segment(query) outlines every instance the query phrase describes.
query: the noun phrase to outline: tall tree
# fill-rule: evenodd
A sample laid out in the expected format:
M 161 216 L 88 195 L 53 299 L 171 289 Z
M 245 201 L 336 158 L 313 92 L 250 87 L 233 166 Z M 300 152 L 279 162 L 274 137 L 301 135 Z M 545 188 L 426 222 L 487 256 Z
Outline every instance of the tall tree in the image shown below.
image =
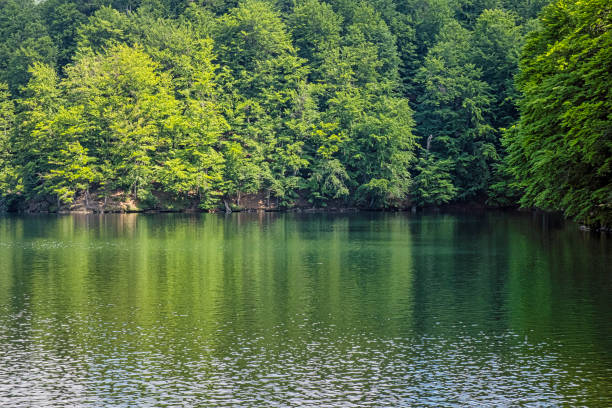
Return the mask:
M 240 143 L 248 157 L 260 170 L 261 186 L 281 202 L 289 203 L 295 194 L 299 183 L 298 172 L 308 163 L 302 157 L 303 142 L 291 124 L 299 109 L 300 93 L 307 75 L 304 60 L 298 57 L 290 36 L 279 14 L 268 2 L 257 0 L 246 0 L 220 19 L 215 38 L 221 64 L 228 68 L 224 84 L 228 109 L 226 113 L 231 128 L 230 141 Z M 253 168 L 249 162 L 246 168 Z
M 14 104 L 10 97 L 7 84 L 0 82 L 0 212 L 6 209 L 10 196 L 13 192 L 14 166 L 14 160 L 10 143 L 11 136 L 14 129 L 15 121 L 15 117 Z
M 31 78 L 23 90 L 23 96 L 19 99 L 16 131 L 11 139 L 11 146 L 15 152 L 14 161 L 18 175 L 19 183 L 23 188 L 26 198 L 32 198 L 45 192 L 42 187 L 42 175 L 49 170 L 49 155 L 61 148 L 63 140 L 57 135 L 58 129 L 54 126 L 56 116 L 62 107 L 63 100 L 59 86 L 59 80 L 56 72 L 52 66 L 36 62 L 29 70 Z
M 47 29 L 33 0 L 1 0 L 0 5 L 0 53 L 0 81 L 7 83 L 12 94 L 17 95 L 21 87 L 27 83 L 29 79 L 28 67 L 36 62 L 41 62 L 54 65 L 56 60 L 57 50 L 52 40 L 47 33 Z
M 297 4 L 289 18 L 289 26 L 291 27 L 295 46 L 297 47 L 298 55 L 306 60 L 310 68 L 310 78 L 314 81 L 320 79 L 320 74 L 319 70 L 324 61 L 326 53 L 338 47 L 341 41 L 342 19 L 339 15 L 335 13 L 331 6 L 325 3 L 322 3 L 317 0 L 302 0 Z
M 473 63 L 482 70 L 482 80 L 488 83 L 492 91 L 493 100 L 490 111 L 490 123 L 495 129 L 506 128 L 513 124 L 518 118 L 518 111 L 516 105 L 518 97 L 514 84 L 514 77 L 518 71 L 518 62 L 520 50 L 522 43 L 522 35 L 513 15 L 503 10 L 486 10 L 477 18 L 472 38 L 474 56 Z
M 480 70 L 471 61 L 472 49 L 472 33 L 455 22 L 451 22 L 443 28 L 438 38 L 438 43 L 430 50 L 423 66 L 418 72 L 417 81 L 423 89 L 423 95 L 419 98 L 417 114 L 418 128 L 423 146 L 427 145 L 434 157 L 443 160 L 450 159 L 453 164 L 453 184 L 458 190 L 458 199 L 474 199 L 485 193 L 491 176 L 491 164 L 498 159 L 493 129 L 486 120 L 491 104 L 490 87 L 482 79 Z
M 76 51 L 77 39 L 78 39 L 77 32 L 79 26 L 87 21 L 87 17 L 86 13 L 87 8 L 79 2 L 70 0 L 46 0 L 40 4 L 40 10 L 50 37 L 52 38 L 57 49 L 57 63 L 60 68 L 68 64 Z
M 558 1 L 545 8 L 540 18 L 541 28 L 529 35 L 521 57 L 521 71 L 517 83 L 524 96 L 520 103 L 521 117 L 517 132 L 508 132 L 509 161 L 519 186 L 524 189 L 521 205 L 564 211 L 568 215 L 588 224 L 608 226 L 612 224 L 612 84 L 609 68 L 612 64 L 612 6 L 605 0 Z

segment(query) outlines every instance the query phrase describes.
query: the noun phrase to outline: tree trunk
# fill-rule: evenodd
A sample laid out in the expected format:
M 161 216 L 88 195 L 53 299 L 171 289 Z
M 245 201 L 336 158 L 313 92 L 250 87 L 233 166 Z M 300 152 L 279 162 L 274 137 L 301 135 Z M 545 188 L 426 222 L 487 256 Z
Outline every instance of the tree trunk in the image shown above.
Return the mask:
M 222 201 L 224 202 L 225 210 L 226 214 L 231 214 L 232 212 L 231 208 L 227 200 L 225 199 Z

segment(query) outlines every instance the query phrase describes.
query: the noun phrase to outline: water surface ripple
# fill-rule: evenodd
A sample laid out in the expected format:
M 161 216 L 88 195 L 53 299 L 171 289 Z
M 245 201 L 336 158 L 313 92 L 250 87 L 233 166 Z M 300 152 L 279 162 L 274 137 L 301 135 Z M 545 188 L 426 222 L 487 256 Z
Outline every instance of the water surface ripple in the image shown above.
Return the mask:
M 539 215 L 491 212 L 466 215 L 349 214 L 327 215 L 270 214 L 194 215 L 12 216 L 0 218 L 0 407 L 65 406 L 280 406 L 320 407 L 407 406 L 457 407 L 470 406 L 569 406 L 612 407 L 612 239 L 578 231 L 575 225 Z

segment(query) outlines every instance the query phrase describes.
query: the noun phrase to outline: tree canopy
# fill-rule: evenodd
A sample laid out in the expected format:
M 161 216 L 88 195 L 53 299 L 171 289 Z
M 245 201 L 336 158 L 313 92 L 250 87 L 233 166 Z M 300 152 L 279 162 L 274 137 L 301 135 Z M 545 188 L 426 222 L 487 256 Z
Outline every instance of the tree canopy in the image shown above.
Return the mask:
M 244 194 L 259 194 L 287 208 L 304 199 L 314 206 L 349 205 L 373 208 L 440 205 L 451 202 L 486 202 L 493 206 L 519 204 L 561 210 L 588 223 L 609 224 L 610 206 L 610 55 L 609 6 L 604 0 L 556 1 L 536 17 L 547 1 L 473 0 L 295 0 L 190 1 L 164 0 L 4 0 L 0 5 L 0 154 L 0 206 L 18 208 L 29 201 L 45 201 L 57 209 L 78 200 L 123 195 L 154 209 L 160 196 L 197 202 L 201 209 L 214 209 L 229 199 L 238 204 Z
M 521 201 L 522 205 L 563 211 L 568 215 L 588 224 L 608 226 L 612 225 L 612 78 L 609 71 L 612 66 L 612 4 L 603 0 L 558 1 L 545 8 L 540 19 L 540 28 L 529 35 L 521 57 L 518 85 L 524 96 L 520 103 L 521 117 L 515 129 L 507 133 L 506 140 L 510 154 L 509 162 L 517 184 L 524 192 Z

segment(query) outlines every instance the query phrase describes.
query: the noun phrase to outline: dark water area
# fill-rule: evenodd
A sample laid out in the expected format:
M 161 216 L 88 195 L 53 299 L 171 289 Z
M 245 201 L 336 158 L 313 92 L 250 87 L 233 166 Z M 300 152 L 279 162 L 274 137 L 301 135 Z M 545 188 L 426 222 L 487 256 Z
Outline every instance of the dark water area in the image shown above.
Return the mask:
M 303 406 L 310 407 L 391 406 L 571 406 L 612 407 L 612 236 L 581 232 L 575 224 L 529 213 L 485 213 L 420 215 L 383 213 L 336 214 L 128 215 L 13 216 L 0 218 L 0 407 L 63 406 Z

